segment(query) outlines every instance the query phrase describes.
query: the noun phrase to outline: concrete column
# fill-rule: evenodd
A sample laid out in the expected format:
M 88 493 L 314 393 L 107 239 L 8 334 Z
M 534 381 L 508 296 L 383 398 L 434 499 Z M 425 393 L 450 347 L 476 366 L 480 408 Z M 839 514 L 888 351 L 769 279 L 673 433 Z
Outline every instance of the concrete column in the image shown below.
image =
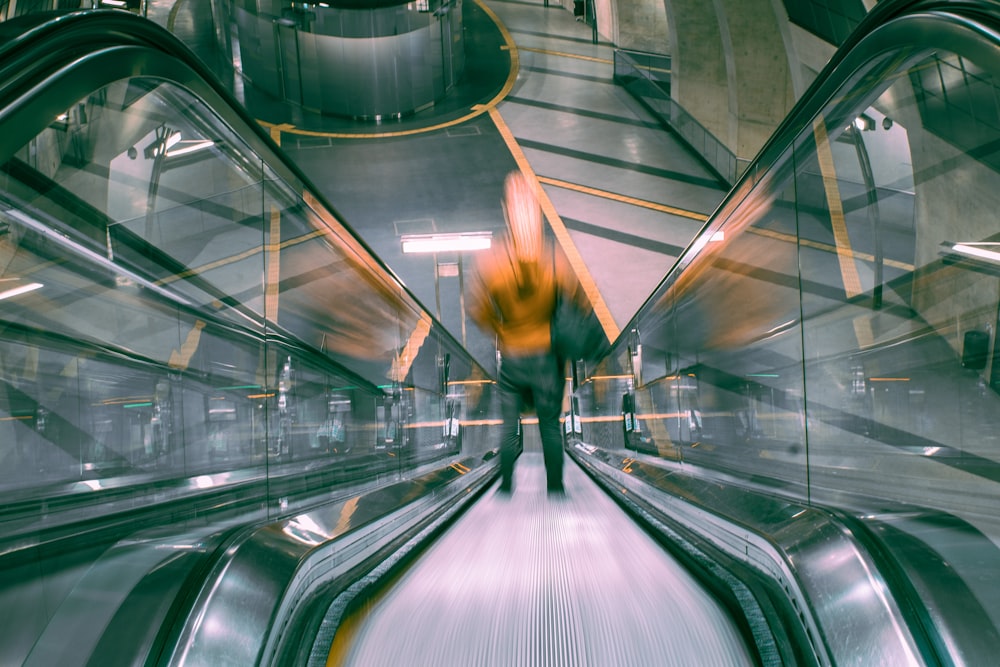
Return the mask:
M 675 100 L 740 158 L 750 159 L 755 155 L 790 109 L 795 100 L 790 74 L 784 15 L 777 13 L 772 0 L 665 0 L 672 55 L 672 94 Z
M 727 56 L 730 90 L 730 122 L 734 124 L 735 143 L 729 146 L 738 157 L 750 159 L 756 154 L 787 114 L 794 103 L 789 67 L 789 57 L 778 20 L 787 22 L 786 16 L 776 17 L 773 3 L 769 0 L 715 0 L 729 36 L 729 52 Z
M 665 5 L 662 0 L 610 0 L 611 12 L 615 18 L 613 24 L 614 32 L 611 36 L 613 42 L 621 48 L 660 54 L 670 54 L 670 46 Z M 599 7 L 604 0 L 598 0 Z
M 730 147 L 730 135 L 727 69 L 719 23 L 713 3 L 702 0 L 664 0 L 666 11 L 671 57 L 671 96 L 710 132 L 726 145 Z

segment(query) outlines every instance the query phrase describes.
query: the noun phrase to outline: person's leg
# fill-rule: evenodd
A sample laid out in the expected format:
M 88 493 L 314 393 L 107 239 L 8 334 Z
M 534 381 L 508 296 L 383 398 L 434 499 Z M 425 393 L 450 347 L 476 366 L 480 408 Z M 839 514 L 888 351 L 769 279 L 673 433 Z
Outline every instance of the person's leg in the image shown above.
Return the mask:
M 521 410 L 521 396 L 519 388 L 513 381 L 512 372 L 517 370 L 517 360 L 505 358 L 501 366 L 501 371 L 498 383 L 500 393 L 502 425 L 500 455 L 501 483 L 500 488 L 501 492 L 510 492 L 512 488 L 512 483 L 514 463 L 517 455 L 519 421 Z
M 548 491 L 561 491 L 563 487 L 563 473 L 564 451 L 559 419 L 563 401 L 565 381 L 554 357 L 541 357 L 535 374 L 534 393 L 547 480 Z

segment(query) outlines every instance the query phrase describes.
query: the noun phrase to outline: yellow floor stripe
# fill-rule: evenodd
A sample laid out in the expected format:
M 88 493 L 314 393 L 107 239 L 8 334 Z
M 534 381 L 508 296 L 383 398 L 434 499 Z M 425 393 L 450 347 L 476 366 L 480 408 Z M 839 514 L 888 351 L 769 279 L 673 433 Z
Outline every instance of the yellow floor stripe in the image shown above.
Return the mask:
M 862 316 L 856 317 L 853 321 L 853 326 L 860 349 L 867 349 L 873 346 L 875 342 L 875 338 L 871 320 L 866 314 Z
M 171 8 L 168 14 L 168 18 L 166 27 L 170 33 L 174 33 L 175 25 L 180 8 L 184 1 L 185 0 L 178 0 Z
M 280 280 L 280 230 L 281 210 L 276 206 L 272 205 L 270 218 L 269 239 L 267 246 L 267 283 L 265 289 L 265 316 L 269 321 L 277 323 Z
M 189 332 L 179 350 L 173 350 L 168 361 L 168 366 L 173 369 L 186 370 L 199 345 L 202 331 L 206 323 L 201 320 L 197 320 Z
M 614 341 L 620 331 L 611 314 L 599 290 L 554 206 L 539 184 L 537 192 L 542 209 L 551 227 L 556 238 L 588 297 L 601 324 L 610 341 Z M 496 109 L 489 109 L 490 116 L 507 145 L 519 168 L 529 179 L 537 182 L 538 180 L 522 150 L 506 124 Z
M 795 235 L 772 230 L 750 227 L 746 232 L 795 244 L 798 239 Z M 803 239 L 798 242 L 803 246 L 829 252 L 837 252 L 837 247 L 827 244 Z M 910 272 L 914 271 L 914 265 L 890 259 L 883 259 L 884 265 Z M 865 253 L 848 250 L 849 255 L 855 259 L 870 262 L 875 262 L 875 256 L 869 253 Z
M 425 313 L 422 313 L 409 337 L 407 342 L 394 361 L 391 371 L 393 380 L 397 382 L 404 382 L 422 346 L 430 332 L 432 325 L 431 317 Z
M 708 215 L 695 212 L 624 195 L 543 176 L 537 176 L 539 182 L 549 185 L 585 194 L 662 212 L 703 222 L 708 219 Z
M 814 123 L 814 133 L 816 141 L 817 155 L 829 209 L 836 248 L 846 295 L 850 299 L 862 293 L 860 278 L 852 256 L 849 237 L 836 175 L 836 169 L 825 125 L 825 121 L 818 117 Z
M 613 65 L 613 60 L 564 52 L 553 51 L 545 49 L 522 47 L 518 47 L 523 51 L 535 52 L 543 54 L 577 59 Z

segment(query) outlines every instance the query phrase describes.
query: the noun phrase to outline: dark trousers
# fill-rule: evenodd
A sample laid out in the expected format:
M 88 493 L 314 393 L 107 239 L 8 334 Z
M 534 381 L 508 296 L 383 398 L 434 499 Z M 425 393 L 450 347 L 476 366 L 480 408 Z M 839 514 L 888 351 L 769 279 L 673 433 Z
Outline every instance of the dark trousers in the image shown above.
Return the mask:
M 549 353 L 535 356 L 504 356 L 502 360 L 499 381 L 503 427 L 501 447 L 501 489 L 511 489 L 514 461 L 518 453 L 518 424 L 520 416 L 525 407 L 533 405 L 538 418 L 548 489 L 562 489 L 563 461 L 564 454 L 559 422 L 565 383 L 562 371 L 554 355 Z

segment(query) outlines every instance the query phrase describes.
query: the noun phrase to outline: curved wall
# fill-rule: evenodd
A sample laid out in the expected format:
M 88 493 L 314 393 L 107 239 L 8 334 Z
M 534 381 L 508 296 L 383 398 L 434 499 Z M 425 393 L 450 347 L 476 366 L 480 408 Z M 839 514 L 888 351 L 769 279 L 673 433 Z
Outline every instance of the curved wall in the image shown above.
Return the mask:
M 426 0 L 382 6 L 357 7 L 352 3 L 293 3 L 286 0 L 277 2 L 232 2 L 221 8 L 229 14 L 231 50 L 234 62 L 257 88 L 278 98 L 316 112 L 376 120 L 403 116 L 427 108 L 445 96 L 464 72 L 465 60 L 462 21 L 462 0 Z

